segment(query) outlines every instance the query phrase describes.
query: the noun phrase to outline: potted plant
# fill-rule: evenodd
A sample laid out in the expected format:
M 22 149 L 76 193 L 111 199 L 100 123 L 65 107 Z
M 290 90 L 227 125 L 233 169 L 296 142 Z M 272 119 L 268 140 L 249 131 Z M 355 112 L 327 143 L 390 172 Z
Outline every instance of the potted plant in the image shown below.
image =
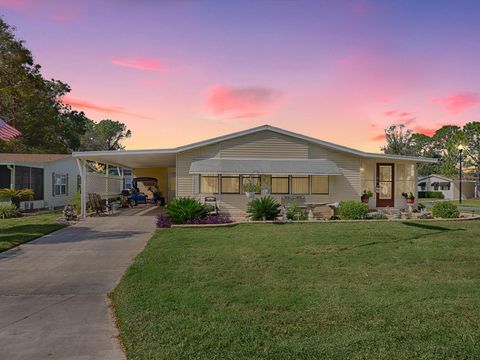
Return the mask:
M 406 200 L 407 204 L 413 204 L 415 200 L 415 197 L 412 192 L 409 192 L 408 194 L 405 192 L 403 192 L 402 195 Z
M 369 202 L 370 197 L 374 196 L 373 195 L 373 194 L 369 189 L 365 189 L 362 194 L 361 199 L 362 203 L 368 204 Z
M 253 181 L 247 181 L 243 186 L 244 191 L 247 198 L 252 199 L 254 198 L 255 193 L 257 193 L 260 191 L 260 187 L 259 184 L 255 183 L 251 182 Z

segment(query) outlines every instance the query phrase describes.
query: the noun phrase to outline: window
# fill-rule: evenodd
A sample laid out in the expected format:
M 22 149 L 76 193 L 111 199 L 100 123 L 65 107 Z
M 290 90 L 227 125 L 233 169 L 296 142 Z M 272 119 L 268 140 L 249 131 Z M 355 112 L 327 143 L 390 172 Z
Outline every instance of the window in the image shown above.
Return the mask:
M 292 176 L 291 179 L 291 194 L 298 194 L 296 195 L 303 194 L 309 194 L 309 177 L 307 176 Z
M 239 175 L 222 175 L 221 178 L 221 192 L 227 194 L 239 194 L 240 192 L 240 179 Z
M 251 182 L 259 187 L 259 191 L 255 193 L 259 194 L 260 192 L 261 179 L 260 176 L 256 175 L 242 175 L 242 192 L 243 190 L 243 186 L 247 183 Z
M 15 189 L 25 189 L 23 188 L 31 189 L 34 193 L 33 200 L 43 200 L 44 194 L 43 195 L 44 183 L 44 170 L 41 168 L 35 168 L 20 166 L 15 166 Z
M 216 175 L 201 175 L 200 188 L 200 192 L 203 193 L 211 193 L 215 194 L 219 192 L 219 187 L 218 176 Z
M 66 195 L 67 193 L 67 175 L 63 174 L 55 174 L 54 177 L 54 194 L 55 196 L 62 195 Z
M 329 192 L 329 178 L 328 176 L 324 176 L 312 175 L 311 178 L 311 193 L 314 194 L 328 194 Z
M 271 179 L 271 189 L 272 189 L 271 193 L 274 194 L 288 194 L 289 192 L 289 177 L 287 176 L 280 177 L 276 176 L 272 176 Z

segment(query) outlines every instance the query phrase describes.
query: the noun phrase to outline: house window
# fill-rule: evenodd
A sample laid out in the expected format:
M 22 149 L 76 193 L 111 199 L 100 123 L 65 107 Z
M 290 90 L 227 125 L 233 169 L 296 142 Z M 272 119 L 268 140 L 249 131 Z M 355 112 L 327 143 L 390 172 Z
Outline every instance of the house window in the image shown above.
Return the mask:
M 44 170 L 41 168 L 35 168 L 20 166 L 15 166 L 15 189 L 31 189 L 34 193 L 33 200 L 43 200 L 44 195 L 43 191 L 44 187 Z
M 311 193 L 314 194 L 329 194 L 329 178 L 328 176 L 324 176 L 312 175 L 311 178 Z
M 271 193 L 274 194 L 289 194 L 289 177 L 287 176 L 279 177 L 281 176 L 272 176 L 271 179 Z
M 218 176 L 216 175 L 201 175 L 200 188 L 200 192 L 203 193 L 208 193 L 215 194 L 219 192 L 219 185 Z
M 67 193 L 67 175 L 63 174 L 55 174 L 54 179 L 54 194 L 55 196 L 62 195 L 66 195 Z
M 258 185 L 259 190 L 255 193 L 259 194 L 260 192 L 261 181 L 261 177 L 257 175 L 242 175 L 242 191 L 245 184 L 251 182 L 256 185 Z
M 309 177 L 307 176 L 292 176 L 291 179 L 291 194 L 297 194 L 295 195 L 305 194 L 309 194 Z
M 239 175 L 222 175 L 221 178 L 221 192 L 225 194 L 239 194 L 240 192 L 240 179 Z

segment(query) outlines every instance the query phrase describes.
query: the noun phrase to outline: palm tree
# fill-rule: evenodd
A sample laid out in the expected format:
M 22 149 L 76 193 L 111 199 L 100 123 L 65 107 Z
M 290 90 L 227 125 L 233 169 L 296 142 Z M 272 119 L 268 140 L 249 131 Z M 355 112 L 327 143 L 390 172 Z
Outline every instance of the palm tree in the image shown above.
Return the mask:
M 0 189 L 0 199 L 10 199 L 13 205 L 15 205 L 18 209 L 20 206 L 20 202 L 23 200 L 27 200 L 33 197 L 34 193 L 31 189 L 23 188 L 25 189 L 16 189 L 2 188 L 4 189 Z

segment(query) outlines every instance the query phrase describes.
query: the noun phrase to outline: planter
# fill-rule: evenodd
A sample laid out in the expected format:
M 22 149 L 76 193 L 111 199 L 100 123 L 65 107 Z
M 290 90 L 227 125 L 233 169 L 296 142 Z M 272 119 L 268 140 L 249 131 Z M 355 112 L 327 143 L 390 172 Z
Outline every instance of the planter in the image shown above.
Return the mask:
M 253 199 L 255 195 L 255 192 L 245 192 L 246 197 L 250 199 Z
M 369 198 L 371 198 L 367 195 L 362 195 L 361 198 L 361 202 L 365 204 L 368 204 L 369 202 Z
M 406 200 L 407 204 L 414 204 L 415 200 L 415 198 L 407 198 Z

